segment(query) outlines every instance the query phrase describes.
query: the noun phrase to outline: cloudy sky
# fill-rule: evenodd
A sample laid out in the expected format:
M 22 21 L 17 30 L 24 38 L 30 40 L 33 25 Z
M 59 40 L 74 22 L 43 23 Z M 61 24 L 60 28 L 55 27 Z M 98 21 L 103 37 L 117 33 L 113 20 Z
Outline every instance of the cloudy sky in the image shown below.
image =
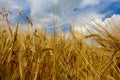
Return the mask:
M 104 20 L 104 19 L 112 17 L 114 15 L 119 15 L 120 13 L 120 0 L 0 0 L 0 8 L 4 7 L 12 11 L 13 11 L 13 12 L 19 9 L 23 9 L 27 15 L 31 18 L 34 23 L 35 24 L 51 23 L 52 19 L 55 18 L 59 19 L 61 22 L 65 22 L 65 23 L 69 22 L 69 20 L 77 21 L 82 16 L 83 18 L 86 14 L 90 15 L 89 14 L 93 16 L 94 18 L 94 15 L 99 15 L 100 18 Z M 16 16 L 14 12 L 13 14 L 11 18 L 12 19 L 16 18 Z M 50 27 L 51 24 L 49 24 Z

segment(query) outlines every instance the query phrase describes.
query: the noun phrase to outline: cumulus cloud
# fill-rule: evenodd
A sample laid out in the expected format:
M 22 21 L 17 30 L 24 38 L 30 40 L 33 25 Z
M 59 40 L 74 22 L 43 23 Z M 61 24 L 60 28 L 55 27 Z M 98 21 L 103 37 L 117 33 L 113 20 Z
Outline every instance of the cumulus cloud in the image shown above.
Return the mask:
M 74 27 L 75 31 L 79 33 L 80 32 L 82 31 L 82 33 L 87 34 L 87 29 L 91 30 L 94 28 L 91 26 L 95 26 L 96 24 L 96 23 L 104 25 L 102 24 L 104 24 L 102 20 L 102 18 L 105 16 L 100 14 L 93 12 L 89 13 L 85 13 L 79 16 L 78 15 L 76 19 L 75 17 L 74 23 L 76 24 L 72 27 Z
M 75 7 L 78 7 L 79 6 L 79 2 L 82 0 L 75 1 L 71 0 L 72 1 L 68 0 L 39 0 L 33 1 L 35 0 L 29 0 L 29 1 L 31 4 L 31 15 L 35 21 L 40 20 L 42 18 L 46 17 L 50 17 L 51 15 L 62 16 L 62 14 L 67 15 L 69 15 L 70 17 L 71 13 L 70 11 Z
M 116 14 L 115 14 L 109 18 L 107 18 L 103 21 L 109 26 L 113 25 L 119 28 L 120 22 L 120 15 Z
M 81 4 L 82 8 L 83 7 L 90 5 L 96 5 L 100 3 L 100 0 L 83 0 Z
M 112 28 L 111 27 L 115 28 L 113 27 L 114 25 L 116 29 L 117 26 L 119 29 L 120 22 L 119 24 L 120 20 L 120 15 L 119 14 L 115 14 L 112 16 L 108 18 L 106 18 L 103 20 L 101 19 L 105 16 L 100 14 L 94 13 L 92 13 L 92 16 L 90 12 L 90 14 L 88 14 L 85 16 L 80 16 L 79 19 L 78 18 L 75 22 L 74 30 L 75 29 L 77 33 L 78 31 L 78 33 L 82 31 L 83 31 L 83 33 L 87 34 L 87 29 L 90 29 L 88 30 L 93 31 L 97 33 L 94 29 L 95 26 L 98 30 L 100 28 L 101 30 L 100 26 L 101 26 L 106 29 L 110 31 L 112 31 Z M 94 14 L 94 17 L 93 15 Z
M 105 7 L 104 8 L 108 6 L 111 3 L 115 1 L 119 1 L 117 0 L 103 0 L 105 1 L 101 0 L 28 0 L 26 1 L 32 5 L 30 5 L 31 11 L 31 16 L 33 20 L 33 21 L 38 22 L 42 22 L 40 21 L 44 18 L 47 19 L 45 18 L 50 18 L 52 14 L 53 15 L 59 16 L 61 17 L 68 18 L 70 19 L 73 14 L 74 11 L 77 11 L 81 13 L 85 11 L 91 12 L 88 10 L 94 10 L 92 11 L 98 12 L 102 9 L 104 9 L 101 7 Z
M 110 1 L 106 0 L 1 0 L 0 3 L 0 7 L 5 7 L 13 10 L 16 9 L 20 8 L 24 9 L 24 10 L 29 8 L 30 9 L 29 13 L 32 19 L 36 24 L 44 22 L 48 22 L 52 21 L 52 20 L 54 16 L 58 17 L 64 21 L 66 21 L 66 19 L 70 19 L 72 18 L 73 20 L 74 16 L 74 12 L 77 12 L 79 15 L 79 13 L 83 13 L 84 15 L 85 11 L 86 11 L 90 13 L 90 11 L 98 12 L 102 9 L 103 9 L 109 5 L 109 4 L 113 2 L 117 1 L 119 0 L 108 0 Z M 75 18 L 77 18 L 76 16 Z
M 85 6 L 91 5 L 95 5 L 99 3 L 101 1 L 97 0 L 92 1 L 94 0 L 90 1 L 92 0 L 75 0 L 77 1 L 73 0 L 39 0 L 33 1 L 35 0 L 30 0 L 28 1 L 31 5 L 31 15 L 34 19 L 35 20 L 39 20 L 41 18 L 50 16 L 50 14 L 62 16 L 61 15 L 69 16 L 69 18 L 72 14 L 73 9 L 75 8 L 79 8 L 80 7 L 81 8 Z

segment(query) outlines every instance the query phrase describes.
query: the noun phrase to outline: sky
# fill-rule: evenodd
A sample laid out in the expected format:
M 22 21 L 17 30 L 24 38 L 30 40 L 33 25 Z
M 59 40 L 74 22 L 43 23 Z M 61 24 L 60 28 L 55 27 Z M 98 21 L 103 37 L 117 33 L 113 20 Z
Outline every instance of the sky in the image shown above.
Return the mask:
M 80 18 L 86 19 L 86 15 L 89 15 L 95 17 L 96 19 L 105 20 L 112 17 L 112 16 L 117 15 L 116 17 L 118 17 L 120 14 L 120 0 L 0 0 L 0 8 L 5 7 L 7 9 L 8 9 L 13 12 L 11 15 L 10 19 L 14 21 L 15 21 L 18 14 L 17 13 L 18 10 L 20 9 L 24 10 L 25 13 L 30 17 L 34 24 L 38 25 L 42 25 L 46 24 L 50 27 L 48 27 L 50 30 L 54 19 L 58 20 L 60 22 L 57 24 L 62 24 L 60 25 L 64 26 L 65 31 L 68 30 L 69 30 L 69 25 L 70 21 L 72 21 L 76 23 L 80 21 Z M 67 24 L 67 28 L 65 27 Z

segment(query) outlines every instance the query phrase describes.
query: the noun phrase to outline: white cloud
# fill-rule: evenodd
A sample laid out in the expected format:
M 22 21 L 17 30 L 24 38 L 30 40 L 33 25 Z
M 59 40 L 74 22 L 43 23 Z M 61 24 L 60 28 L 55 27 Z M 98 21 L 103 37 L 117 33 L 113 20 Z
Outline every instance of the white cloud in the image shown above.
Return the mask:
M 92 16 L 90 12 L 90 15 L 89 13 L 85 16 L 79 16 L 79 17 L 75 22 L 75 24 L 74 29 L 77 30 L 75 31 L 79 33 L 79 32 L 83 31 L 83 33 L 87 34 L 87 30 L 85 29 L 90 29 L 88 30 L 98 32 L 93 28 L 96 27 L 97 29 L 101 29 L 100 26 L 101 26 L 106 29 L 110 31 L 112 31 L 112 28 L 111 27 L 115 28 L 118 27 L 119 29 L 120 21 L 120 15 L 115 15 L 115 14 L 109 18 L 107 18 L 104 20 L 101 19 L 105 16 L 97 13 L 92 13 Z
M 82 7 L 90 5 L 96 5 L 100 3 L 100 0 L 83 0 L 81 4 Z
M 42 19 L 45 18 L 49 18 L 51 14 L 59 16 L 64 15 L 63 17 L 69 18 L 70 19 L 72 15 L 73 9 L 78 7 L 82 9 L 83 8 L 87 6 L 89 6 L 94 9 L 90 9 L 93 10 L 96 12 L 100 11 L 100 10 L 104 8 L 100 8 L 106 6 L 115 1 L 118 1 L 116 0 L 108 0 L 110 1 L 106 0 L 102 1 L 104 0 L 28 0 L 26 1 L 32 5 L 30 5 L 31 9 L 31 14 L 33 21 L 38 22 L 36 23 L 41 22 Z M 95 5 L 99 5 L 100 3 L 104 3 L 100 5 L 103 5 L 99 7 L 97 6 L 95 8 Z
M 104 25 L 103 24 L 102 17 L 103 19 L 104 15 L 93 12 L 89 12 L 91 13 L 85 13 L 81 15 L 77 16 L 77 18 L 75 18 L 75 22 L 74 20 L 75 26 L 74 27 L 75 31 L 79 33 L 80 32 L 82 31 L 82 33 L 87 34 L 87 29 L 93 30 L 92 29 L 94 28 L 91 26 L 95 26 L 95 22 L 96 23 Z
M 118 15 L 114 14 L 112 17 L 108 18 L 107 17 L 104 21 L 107 25 L 108 26 L 114 26 L 119 28 L 120 22 L 120 15 Z M 119 29 L 118 28 L 118 30 L 119 30 Z
M 82 7 L 89 5 L 95 5 L 99 3 L 101 1 L 97 0 L 75 0 L 77 1 L 73 0 L 35 0 L 37 1 L 32 0 L 28 0 L 28 1 L 31 5 L 31 15 L 34 21 L 38 21 L 39 23 L 39 20 L 45 17 L 49 17 L 50 13 L 49 12 L 50 10 L 52 14 L 56 15 L 61 16 L 62 13 L 62 11 L 65 16 L 70 18 L 70 17 L 72 14 L 73 8 L 79 7 L 84 6 Z
M 24 8 L 22 9 L 30 7 L 31 11 L 31 13 L 30 14 L 33 20 L 33 22 L 38 23 L 45 21 L 51 21 L 51 20 L 53 16 L 51 18 L 51 15 L 53 15 L 61 17 L 70 19 L 72 15 L 73 9 L 78 7 L 79 8 L 83 8 L 87 6 L 91 6 L 89 7 L 94 6 L 100 4 L 102 1 L 102 4 L 103 2 L 102 7 L 106 6 L 115 1 L 119 1 L 117 0 L 103 0 L 105 1 L 101 0 L 1 0 L 0 3 L 0 8 L 3 7 L 9 8 L 13 10 L 13 9 Z M 93 9 L 95 12 L 101 9 L 101 8 L 98 9 L 97 7 Z
M 120 15 L 116 14 L 115 14 L 109 18 L 107 18 L 106 17 L 105 22 L 111 22 L 113 19 L 114 22 L 118 22 L 120 19 Z

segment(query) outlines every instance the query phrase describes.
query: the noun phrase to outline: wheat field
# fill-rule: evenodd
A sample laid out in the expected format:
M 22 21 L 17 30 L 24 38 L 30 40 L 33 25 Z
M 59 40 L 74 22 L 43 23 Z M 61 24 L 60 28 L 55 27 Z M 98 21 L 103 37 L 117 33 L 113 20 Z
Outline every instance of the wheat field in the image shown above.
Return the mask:
M 52 35 L 46 35 L 43 29 L 37 29 L 33 31 L 29 30 L 29 27 L 27 30 L 21 29 L 21 28 L 18 23 L 15 28 L 1 24 L 0 27 L 0 80 L 119 80 L 120 78 L 120 31 L 119 33 L 120 28 L 113 23 L 109 25 L 109 30 L 104 27 L 104 26 L 97 23 L 94 23 L 97 25 L 92 26 L 92 30 L 87 29 L 89 34 L 85 35 L 82 32 L 78 34 L 74 29 L 71 30 L 68 37 L 65 36 L 67 35 L 61 32 L 57 35 L 56 34 L 55 30 L 54 30 Z M 87 43 L 88 38 L 89 39 L 93 40 L 96 44 L 91 44 Z

